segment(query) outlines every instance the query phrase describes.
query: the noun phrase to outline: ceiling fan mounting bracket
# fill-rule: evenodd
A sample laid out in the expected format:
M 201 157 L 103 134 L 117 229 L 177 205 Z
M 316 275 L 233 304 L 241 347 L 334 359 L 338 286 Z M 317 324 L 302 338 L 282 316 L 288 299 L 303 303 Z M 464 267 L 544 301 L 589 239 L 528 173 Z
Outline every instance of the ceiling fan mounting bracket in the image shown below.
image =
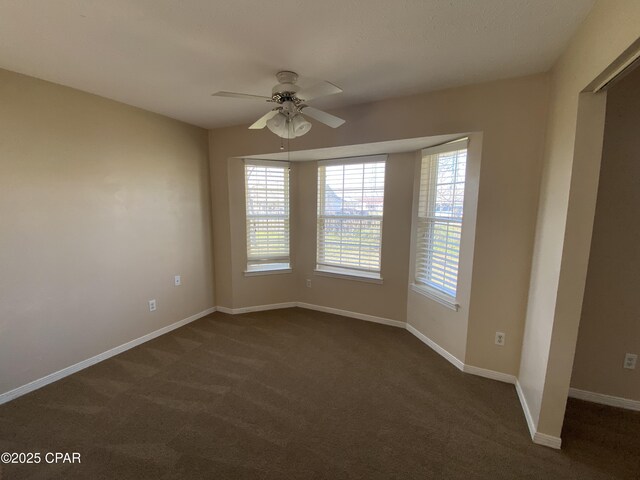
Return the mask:
M 288 101 L 299 103 L 300 101 L 297 97 L 297 92 L 301 89 L 296 83 L 299 77 L 297 73 L 290 71 L 281 71 L 276 74 L 276 77 L 279 83 L 272 88 L 272 97 L 273 101 L 281 104 Z
M 295 84 L 297 81 L 299 77 L 297 73 L 290 71 L 281 71 L 276 74 L 277 79 L 280 84 Z

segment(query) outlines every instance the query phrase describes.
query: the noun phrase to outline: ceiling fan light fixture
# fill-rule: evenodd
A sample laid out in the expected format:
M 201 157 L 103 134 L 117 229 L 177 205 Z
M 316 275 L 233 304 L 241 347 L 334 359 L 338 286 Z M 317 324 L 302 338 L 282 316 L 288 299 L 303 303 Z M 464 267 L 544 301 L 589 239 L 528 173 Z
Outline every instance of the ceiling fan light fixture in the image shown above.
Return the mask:
M 299 137 L 307 133 L 312 128 L 312 124 L 304 118 L 301 114 L 296 114 L 291 121 L 295 137 Z
M 280 136 L 280 134 L 286 127 L 286 117 L 283 113 L 278 113 L 266 122 L 267 128 L 275 134 Z
M 271 119 L 267 121 L 266 125 L 269 130 L 280 137 L 290 139 L 295 137 L 293 129 L 289 120 L 287 116 L 280 112 Z

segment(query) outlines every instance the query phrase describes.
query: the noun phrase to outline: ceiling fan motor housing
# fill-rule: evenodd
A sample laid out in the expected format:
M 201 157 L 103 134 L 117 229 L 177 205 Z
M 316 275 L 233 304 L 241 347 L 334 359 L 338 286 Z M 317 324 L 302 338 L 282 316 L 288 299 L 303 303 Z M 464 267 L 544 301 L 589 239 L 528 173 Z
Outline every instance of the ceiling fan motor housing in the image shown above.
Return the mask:
M 272 88 L 272 96 L 274 100 L 279 103 L 283 103 L 287 101 L 291 101 L 295 103 L 297 99 L 296 94 L 300 89 L 296 84 L 299 75 L 294 72 L 288 71 L 280 71 L 276 76 L 279 83 Z

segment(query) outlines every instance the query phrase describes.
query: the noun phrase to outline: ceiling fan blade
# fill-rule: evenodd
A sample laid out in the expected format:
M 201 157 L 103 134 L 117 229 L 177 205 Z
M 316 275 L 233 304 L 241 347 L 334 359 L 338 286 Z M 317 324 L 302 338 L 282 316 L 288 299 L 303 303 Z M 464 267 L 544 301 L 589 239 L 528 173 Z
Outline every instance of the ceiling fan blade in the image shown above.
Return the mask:
M 345 120 L 315 108 L 307 106 L 305 106 L 302 111 L 303 114 L 308 116 L 335 129 L 345 123 Z
M 212 96 L 224 97 L 231 98 L 247 99 L 254 100 L 262 100 L 266 101 L 271 100 L 271 97 L 256 95 L 240 93 L 233 92 L 219 91 L 220 92 L 213 93 Z
M 267 121 L 269 120 L 279 113 L 279 109 L 275 109 L 270 111 L 264 115 L 250 126 L 249 125 L 249 129 L 263 129 L 266 125 Z
M 308 101 L 319 97 L 342 93 L 343 90 L 335 85 L 329 82 L 324 81 L 313 85 L 308 88 L 305 88 L 298 92 L 297 93 L 298 98 Z

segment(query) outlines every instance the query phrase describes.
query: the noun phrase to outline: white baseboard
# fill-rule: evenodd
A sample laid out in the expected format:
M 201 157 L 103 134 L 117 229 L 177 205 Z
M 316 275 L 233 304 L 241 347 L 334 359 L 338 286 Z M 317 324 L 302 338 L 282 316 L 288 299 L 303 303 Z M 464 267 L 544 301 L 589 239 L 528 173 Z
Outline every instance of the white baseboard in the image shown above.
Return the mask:
M 0 394 L 0 405 L 109 358 L 196 320 L 216 311 L 228 314 L 238 314 L 286 308 L 298 307 L 407 329 L 411 333 L 457 368 L 463 372 L 507 383 L 514 384 L 534 443 L 547 446 L 552 448 L 559 449 L 561 444 L 561 438 L 537 432 L 528 406 L 520 385 L 515 376 L 466 364 L 408 323 L 381 317 L 301 302 L 287 302 L 282 303 L 236 308 L 231 308 L 220 306 L 208 309 L 90 358 L 70 366 L 10 391 Z M 570 389 L 570 396 L 607 405 L 616 406 L 633 410 L 640 410 L 640 402 L 576 389 Z
M 545 434 L 539 432 L 535 432 L 532 436 L 533 442 L 539 445 L 549 447 L 557 450 L 561 449 L 561 443 L 562 441 L 560 437 L 553 436 Z
M 46 376 L 4 393 L 0 394 L 0 405 L 21 396 L 68 376 L 81 370 L 107 359 L 139 345 L 171 331 L 212 313 L 216 311 L 216 306 L 208 309 L 181 320 L 121 345 L 50 374 Z
M 464 372 L 490 379 L 500 381 L 506 383 L 512 384 L 516 385 L 516 377 L 513 375 L 469 365 L 465 363 L 463 370 Z
M 371 315 L 318 305 L 301 302 L 287 302 L 283 303 L 271 304 L 237 308 L 232 308 L 217 306 L 217 311 L 232 315 L 245 313 L 279 309 L 296 307 L 328 313 L 339 315 L 351 318 L 403 328 L 405 328 L 405 322 L 375 316 Z
M 604 405 L 626 409 L 636 411 L 640 411 L 640 401 L 588 391 L 574 388 L 569 388 L 569 397 L 591 402 Z
M 517 394 L 521 404 L 522 409 L 524 413 L 531 436 L 534 443 L 556 449 L 561 449 L 561 438 L 538 432 L 523 391 L 519 382 L 516 379 L 515 385 Z
M 283 302 L 285 303 L 270 304 L 253 306 L 236 308 L 231 308 L 220 306 L 216 307 L 217 311 L 227 314 L 233 314 L 231 315 L 239 314 L 262 311 L 296 307 L 298 302 Z
M 478 376 L 511 384 L 516 384 L 516 377 L 513 375 L 487 369 L 466 364 L 462 361 L 415 328 L 414 325 L 406 324 L 406 329 L 424 343 L 435 351 L 461 371 Z
M 533 439 L 536 432 L 536 426 L 531 414 L 530 410 L 523 391 L 519 381 L 516 381 L 515 386 L 518 398 L 521 404 L 530 433 Z
M 407 330 L 463 372 L 515 385 L 516 390 L 533 442 L 537 444 L 547 446 L 556 449 L 560 449 L 561 445 L 561 438 L 537 432 L 536 427 L 520 385 L 515 376 L 501 372 L 494 371 L 466 364 L 425 335 L 418 331 L 414 326 L 407 324 L 406 326 Z
M 406 329 L 424 343 L 447 360 L 457 368 L 462 371 L 464 371 L 464 362 L 463 362 L 431 339 L 422 333 L 413 326 L 407 323 L 406 325 Z
M 413 326 L 400 321 L 329 307 L 301 302 L 288 302 L 286 303 L 272 304 L 238 308 L 234 309 L 226 307 L 218 306 L 217 310 L 223 313 L 234 314 L 295 307 L 324 312 L 367 321 L 388 325 L 406 329 L 435 351 L 446 359 L 457 368 L 467 373 L 511 384 L 516 384 L 516 376 L 486 369 L 466 364 L 432 340 L 420 332 Z
M 228 314 L 238 314 L 286 308 L 298 307 L 321 311 L 358 319 L 404 328 L 406 323 L 380 317 L 310 304 L 295 302 L 282 303 L 236 308 L 230 308 L 221 306 L 213 307 L 150 333 L 119 346 L 33 381 L 4 393 L 0 394 L 0 405 L 79 371 L 132 348 L 217 311 Z
M 390 319 L 371 315 L 348 311 L 330 307 L 328 307 L 300 302 L 296 302 L 296 306 L 301 308 L 329 313 L 366 321 L 388 325 L 401 328 L 405 328 L 406 324 L 405 322 Z

